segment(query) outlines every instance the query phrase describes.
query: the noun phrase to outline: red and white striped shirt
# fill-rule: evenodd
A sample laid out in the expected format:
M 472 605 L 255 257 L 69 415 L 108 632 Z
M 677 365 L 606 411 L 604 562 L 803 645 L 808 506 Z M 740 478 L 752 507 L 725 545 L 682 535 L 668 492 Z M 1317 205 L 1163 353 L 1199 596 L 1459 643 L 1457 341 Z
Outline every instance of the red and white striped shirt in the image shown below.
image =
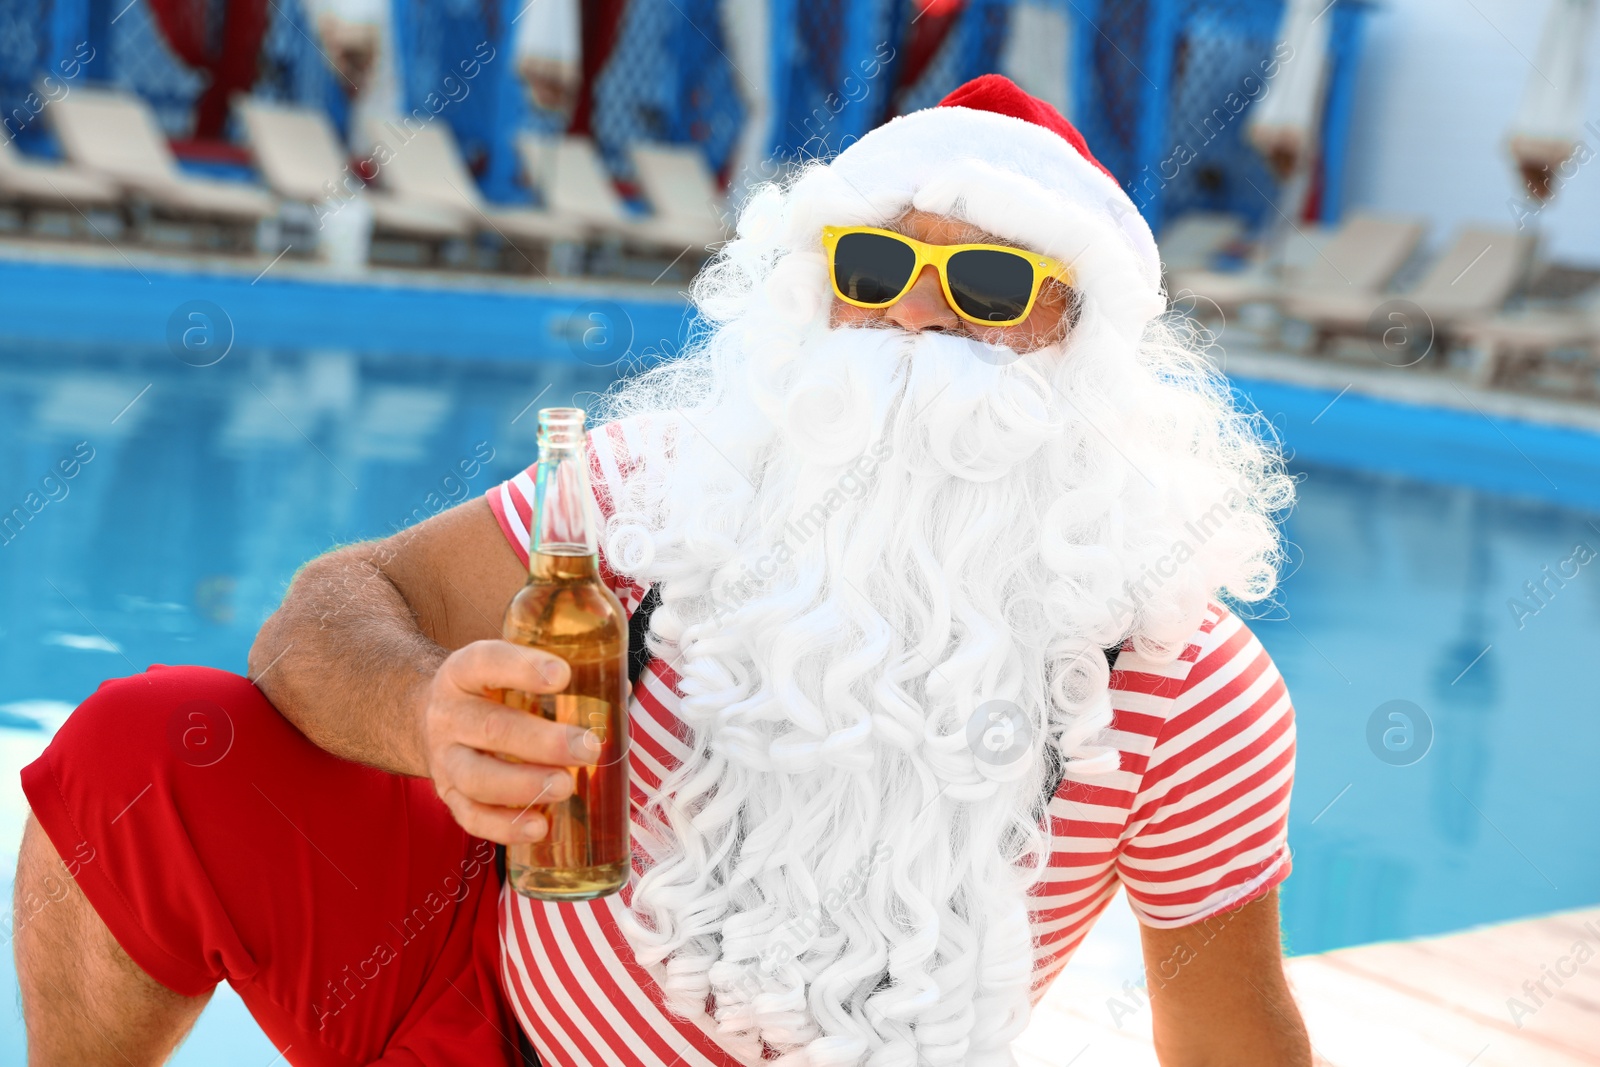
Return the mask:
M 1171 663 L 1155 663 L 1126 648 L 1119 654 L 1110 684 L 1114 719 L 1108 742 L 1121 752 L 1119 769 L 1086 782 L 1065 779 L 1049 808 L 1052 852 L 1048 874 L 1034 889 L 1030 914 L 1035 946 L 1033 994 L 1036 1003 L 1121 885 L 1141 922 L 1158 928 L 1194 924 L 1253 900 L 1286 878 L 1290 868 L 1286 829 L 1294 756 L 1294 712 L 1284 683 L 1269 656 L 1244 624 L 1223 606 L 1214 604 L 1181 655 Z M 505 887 L 501 907 L 502 978 L 513 1007 L 545 1067 L 595 1067 L 619 1063 L 649 1067 L 732 1067 L 747 1062 L 718 1045 L 709 1015 L 690 1020 L 673 1017 L 652 978 L 637 964 L 617 922 L 631 891 L 583 903 L 550 903 L 528 900 Z M 635 812 L 687 749 L 678 736 L 676 676 L 656 658 L 639 681 L 630 711 L 630 761 Z M 608 514 L 634 450 L 627 423 L 612 423 L 590 433 L 592 483 L 602 514 Z M 531 468 L 488 492 L 488 501 L 518 557 L 526 561 L 535 471 Z M 631 614 L 645 590 L 612 573 L 601 559 L 602 576 Z

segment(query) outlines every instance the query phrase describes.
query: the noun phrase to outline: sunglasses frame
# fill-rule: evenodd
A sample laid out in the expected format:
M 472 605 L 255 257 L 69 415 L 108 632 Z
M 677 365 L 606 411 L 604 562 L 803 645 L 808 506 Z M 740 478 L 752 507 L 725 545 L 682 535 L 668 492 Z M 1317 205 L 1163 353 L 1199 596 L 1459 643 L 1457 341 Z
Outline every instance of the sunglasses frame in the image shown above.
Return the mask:
M 864 226 L 843 227 L 827 226 L 823 228 L 822 242 L 827 261 L 830 284 L 835 295 L 846 304 L 863 309 L 882 309 L 895 305 L 910 291 L 926 266 L 934 266 L 948 307 L 964 320 L 984 327 L 1007 327 L 1021 324 L 1031 314 L 1044 280 L 1051 278 L 1072 284 L 1071 269 L 1056 259 L 1012 246 L 984 243 L 943 245 L 926 243 L 890 230 Z M 1033 272 L 1032 286 L 1024 309 L 1018 317 L 1004 321 L 980 319 L 962 311 L 951 290 L 947 270 L 948 261 L 959 252 L 976 250 L 995 251 L 1017 255 L 1030 264 Z M 840 238 L 855 234 L 872 234 L 890 238 L 912 249 L 917 259 L 907 281 L 892 299 L 880 303 L 868 303 L 847 296 L 839 287 L 835 265 L 835 252 Z

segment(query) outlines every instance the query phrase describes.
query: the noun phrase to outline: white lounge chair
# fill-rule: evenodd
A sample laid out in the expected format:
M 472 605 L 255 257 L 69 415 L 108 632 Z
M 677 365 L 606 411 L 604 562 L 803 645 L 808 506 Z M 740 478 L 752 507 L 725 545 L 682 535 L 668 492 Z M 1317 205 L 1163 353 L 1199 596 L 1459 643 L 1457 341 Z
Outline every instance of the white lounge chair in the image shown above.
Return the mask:
M 728 237 L 726 221 L 728 217 L 726 200 L 701 151 L 693 145 L 641 143 L 631 146 L 630 153 L 639 182 L 656 218 L 667 220 L 690 231 L 698 229 L 706 245 L 721 242 Z
M 518 137 L 517 147 L 530 181 L 539 189 L 553 213 L 585 222 L 597 236 L 610 238 L 623 244 L 664 254 L 667 258 L 690 257 L 698 260 L 705 257 L 707 244 L 721 239 L 721 230 L 712 220 L 687 220 L 666 216 L 638 217 L 628 211 L 594 145 L 588 138 L 571 136 L 549 138 L 525 132 Z
M 1477 351 L 1469 376 L 1473 384 L 1514 388 L 1531 379 L 1566 378 L 1570 389 L 1593 396 L 1596 390 L 1596 374 L 1600 367 L 1600 289 L 1583 302 L 1563 308 L 1542 307 L 1520 309 L 1462 321 L 1455 329 L 1462 344 Z M 1575 358 L 1556 358 L 1564 351 Z
M 1214 256 L 1224 248 L 1243 237 L 1245 229 L 1244 220 L 1235 215 L 1215 212 L 1191 212 L 1172 221 L 1163 228 L 1158 242 L 1163 268 L 1169 276 L 1174 273 L 1209 269 Z
M 136 95 L 78 87 L 47 109 L 65 156 L 73 163 L 114 183 L 138 204 L 146 205 L 152 214 L 185 222 L 214 223 L 232 238 L 234 246 L 254 250 L 256 225 L 276 212 L 278 204 L 266 191 L 243 183 L 194 177 L 181 171 L 149 106 Z
M 257 165 L 272 190 L 285 199 L 313 205 L 326 204 L 336 206 L 354 195 L 362 198 L 371 206 L 374 238 L 417 242 L 427 247 L 427 260 L 436 261 L 441 243 L 470 236 L 474 228 L 463 211 L 429 201 L 405 199 L 384 191 L 360 188 L 360 179 L 350 170 L 345 151 L 325 113 L 247 99 L 237 105 Z
M 121 195 L 113 183 L 69 164 L 53 163 L 28 158 L 21 154 L 9 140 L 0 140 L 0 200 L 16 205 L 23 214 L 24 225 L 34 212 L 40 210 L 59 210 L 71 215 L 74 221 L 91 210 L 114 208 L 120 204 Z
M 1213 265 L 1213 258 L 1225 247 L 1244 237 L 1244 222 L 1236 216 L 1221 213 L 1195 212 L 1183 216 L 1165 227 L 1158 242 L 1166 289 L 1174 307 L 1199 320 L 1213 320 L 1230 316 L 1242 305 L 1270 299 L 1279 283 L 1266 262 L 1266 249 L 1259 244 L 1239 270 L 1218 270 Z
M 1174 271 L 1169 277 L 1169 293 L 1193 292 L 1198 310 L 1213 303 L 1227 313 L 1247 303 L 1279 301 L 1287 314 L 1293 315 L 1302 298 L 1318 299 L 1328 294 L 1362 297 L 1381 291 L 1414 253 L 1425 229 L 1417 220 L 1377 216 L 1355 212 L 1332 231 L 1290 233 L 1283 263 L 1276 271 L 1268 262 L 1264 248 L 1242 271 L 1228 272 L 1205 269 Z
M 1286 312 L 1293 315 L 1293 308 L 1328 297 L 1365 299 L 1382 292 L 1415 254 L 1425 232 L 1425 223 L 1415 219 L 1380 216 L 1355 211 L 1347 218 L 1287 285 L 1282 295 Z
M 1367 334 L 1375 328 L 1371 319 L 1387 301 L 1399 298 L 1415 304 L 1427 315 L 1442 347 L 1450 342 L 1456 325 L 1496 313 L 1523 280 L 1535 246 L 1532 235 L 1497 229 L 1467 228 L 1433 262 L 1420 282 L 1405 293 L 1395 294 L 1335 284 L 1323 277 L 1318 285 L 1302 285 L 1284 304 L 1285 315 L 1309 322 L 1316 332 L 1316 346 L 1320 351 L 1334 336 Z
M 464 165 L 454 136 L 444 123 L 435 121 L 416 129 L 387 123 L 368 128 L 368 140 L 387 149 L 389 158 L 379 166 L 378 182 L 385 189 L 412 202 L 427 203 L 463 214 L 477 231 L 499 235 L 514 252 L 504 258 L 505 265 L 515 268 L 520 263 L 542 271 L 548 263 L 553 244 L 584 241 L 588 232 L 581 222 L 542 209 L 491 205 L 482 196 L 473 177 Z M 530 249 L 545 260 L 541 264 L 528 257 Z

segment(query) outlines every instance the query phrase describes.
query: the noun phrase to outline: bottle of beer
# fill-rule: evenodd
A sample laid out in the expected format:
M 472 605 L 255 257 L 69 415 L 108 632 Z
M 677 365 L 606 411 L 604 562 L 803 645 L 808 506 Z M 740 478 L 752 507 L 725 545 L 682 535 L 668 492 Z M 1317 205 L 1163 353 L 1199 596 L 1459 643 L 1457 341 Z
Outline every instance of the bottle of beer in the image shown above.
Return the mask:
M 589 480 L 584 411 L 576 408 L 550 408 L 539 411 L 537 476 L 530 547 L 530 578 L 510 603 L 503 625 L 503 639 L 560 656 L 570 667 L 570 682 L 562 693 L 550 695 L 505 691 L 503 701 L 554 721 L 594 731 L 599 753 L 596 765 L 570 768 L 575 789 L 569 799 L 534 806 L 548 821 L 548 835 L 540 842 L 507 846 L 508 878 L 516 891 L 534 899 L 564 901 L 589 900 L 615 892 L 626 883 L 630 867 L 627 690 L 628 623 L 618 600 L 603 584 L 598 573 L 596 517 Z

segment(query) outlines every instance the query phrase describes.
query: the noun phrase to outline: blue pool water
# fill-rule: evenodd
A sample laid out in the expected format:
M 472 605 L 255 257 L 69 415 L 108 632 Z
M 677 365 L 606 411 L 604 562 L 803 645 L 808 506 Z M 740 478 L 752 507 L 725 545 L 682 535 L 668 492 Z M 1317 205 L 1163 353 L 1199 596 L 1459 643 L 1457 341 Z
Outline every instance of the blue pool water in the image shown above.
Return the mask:
M 1298 710 L 1300 754 L 1291 825 L 1296 870 L 1282 897 L 1287 941 L 1294 953 L 1461 927 L 1600 901 L 1600 857 L 1588 826 L 1600 803 L 1600 699 L 1587 674 L 1600 632 L 1600 565 L 1573 565 L 1575 545 L 1600 553 L 1600 518 L 1552 501 L 1303 463 L 1300 504 L 1287 525 L 1296 565 L 1279 598 L 1252 623 L 1282 669 Z M 31 491 L 48 501 L 0 550 L 0 743 L 35 744 L 103 678 L 141 670 L 151 662 L 192 662 L 242 671 L 249 641 L 301 562 L 344 541 L 383 535 L 506 478 L 533 459 L 535 408 L 576 401 L 608 382 L 611 371 L 567 358 L 502 362 L 287 349 L 235 351 L 213 367 L 189 367 L 164 350 L 31 341 L 0 342 L 0 512 L 25 503 Z M 21 1062 L 15 1020 L 0 1021 L 0 1063 Z M 4 818 L 21 820 L 20 790 L 0 782 Z M 1369 718 L 1393 700 L 1409 720 L 1383 719 L 1369 744 Z M 470 479 L 457 465 L 493 453 Z M 1547 583 L 1539 602 L 1528 598 L 1524 582 Z M 46 484 L 64 460 L 75 476 Z
M 1306 467 L 1298 506 L 1287 525 L 1297 567 L 1275 606 L 1252 624 L 1287 679 L 1297 711 L 1299 757 L 1289 825 L 1296 870 L 1282 892 L 1286 943 L 1296 953 L 1451 929 L 1600 902 L 1600 854 L 1594 847 L 1592 813 L 1600 807 L 1600 696 L 1588 674 L 1600 637 L 1600 524 L 1597 516 L 1475 491 L 1320 467 Z M 1379 712 L 1375 743 L 1368 728 Z

